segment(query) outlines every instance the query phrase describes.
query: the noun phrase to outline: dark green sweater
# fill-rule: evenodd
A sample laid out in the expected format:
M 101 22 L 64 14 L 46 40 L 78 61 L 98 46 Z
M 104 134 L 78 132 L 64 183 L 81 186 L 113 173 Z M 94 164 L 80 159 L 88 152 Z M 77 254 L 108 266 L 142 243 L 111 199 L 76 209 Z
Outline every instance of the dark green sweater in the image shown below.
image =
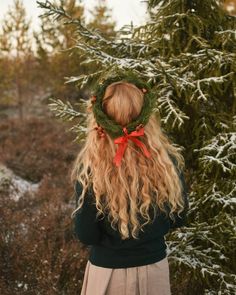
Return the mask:
M 188 189 L 186 185 L 183 173 L 178 171 L 178 173 L 183 185 L 183 196 L 185 203 L 185 209 L 180 214 L 180 218 L 175 214 L 175 223 L 162 212 L 158 209 L 158 213 L 153 223 L 149 224 L 144 227 L 144 232 L 140 231 L 139 238 L 138 240 L 131 238 L 124 240 L 121 239 L 118 231 L 113 230 L 106 217 L 97 221 L 96 218 L 97 209 L 96 209 L 93 189 L 90 187 L 86 193 L 83 206 L 76 214 L 74 220 L 74 231 L 76 238 L 80 240 L 83 244 L 90 245 L 89 261 L 93 264 L 101 267 L 112 268 L 125 268 L 150 264 L 159 261 L 167 256 L 166 251 L 167 246 L 165 242 L 165 235 L 172 229 L 186 225 L 186 214 L 189 207 L 188 194 Z M 76 194 L 76 204 L 82 192 L 82 186 L 77 180 L 75 190 Z M 150 209 L 150 214 L 153 214 L 153 209 Z

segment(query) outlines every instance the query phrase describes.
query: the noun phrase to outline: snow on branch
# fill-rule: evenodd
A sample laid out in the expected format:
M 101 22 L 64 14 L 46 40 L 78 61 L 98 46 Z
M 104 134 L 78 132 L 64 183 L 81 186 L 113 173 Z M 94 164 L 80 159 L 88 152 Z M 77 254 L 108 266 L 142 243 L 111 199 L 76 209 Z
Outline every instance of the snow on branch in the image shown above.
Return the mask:
M 103 70 L 99 70 L 99 71 L 85 75 L 86 74 L 83 74 L 79 76 L 66 77 L 66 84 L 71 83 L 75 83 L 82 89 L 85 85 L 90 84 L 93 80 L 98 78 L 99 77 L 103 74 Z
M 50 110 L 55 113 L 55 116 L 68 121 L 71 121 L 76 118 L 84 119 L 88 116 L 83 112 L 81 112 L 75 111 L 73 107 L 69 101 L 68 100 L 65 104 L 62 100 L 58 99 L 54 99 L 52 98 L 50 99 L 51 103 L 49 105 Z M 82 103 L 86 105 L 86 101 L 81 99 Z
M 219 230 L 222 225 L 216 222 L 211 225 L 207 222 L 199 222 L 189 227 L 184 227 L 179 230 L 173 231 L 167 239 L 167 252 L 169 259 L 179 267 L 189 270 L 196 275 L 201 277 L 201 279 L 205 279 L 215 277 L 217 280 L 221 290 L 227 289 L 231 293 L 234 289 L 234 283 L 236 276 L 234 273 L 221 271 L 221 262 L 223 259 L 226 263 L 228 259 L 222 252 L 224 245 L 215 241 L 214 234 L 215 230 Z M 200 242 L 206 245 L 205 248 L 200 248 L 193 244 L 196 241 Z
M 157 100 L 157 107 L 162 114 L 163 114 L 162 117 L 161 121 L 165 124 L 167 124 L 169 120 L 171 121 L 172 119 L 172 128 L 173 128 L 177 125 L 178 129 L 179 128 L 184 124 L 184 120 L 186 119 L 190 119 L 184 112 L 180 110 L 176 103 L 174 102 L 172 98 L 173 94 L 172 90 L 167 91 L 163 88 L 160 92 L 160 96 Z
M 209 141 L 206 145 L 199 149 L 195 149 L 194 151 L 199 151 L 200 154 L 199 161 L 204 170 L 211 170 L 211 171 L 217 167 L 221 168 L 223 172 L 227 172 L 231 174 L 235 173 L 236 165 L 236 132 L 229 132 L 227 133 L 219 133 Z
M 216 31 L 213 33 L 217 34 L 233 34 L 235 39 L 236 37 L 236 31 L 235 30 L 231 30 L 229 29 L 228 30 Z
M 68 100 L 65 104 L 62 100 L 58 99 L 55 99 L 51 98 L 50 101 L 52 101 L 49 105 L 50 110 L 54 113 L 56 117 L 58 117 L 63 120 L 67 121 L 71 121 L 77 119 L 78 119 L 78 123 L 77 123 L 71 127 L 70 127 L 68 131 L 71 131 L 76 134 L 74 141 L 81 142 L 85 140 L 87 129 L 86 125 L 87 115 L 85 109 L 87 109 L 88 103 L 89 102 L 83 99 L 80 99 L 80 102 L 76 103 L 80 108 L 81 112 L 75 110 L 69 101 Z
M 44 9 L 45 11 L 44 13 L 39 16 L 42 17 L 53 17 L 53 20 L 60 21 L 58 20 L 65 19 L 71 19 L 70 15 L 67 14 L 63 7 L 64 6 L 57 7 L 59 6 L 55 5 L 48 0 L 44 1 L 46 2 L 38 1 L 35 2 L 38 4 L 38 7 Z
M 160 71 L 161 70 L 157 69 L 153 63 L 145 59 L 124 58 L 120 58 L 107 53 L 101 50 L 97 47 L 86 44 L 77 44 L 75 47 L 80 49 L 87 53 L 89 56 L 94 58 L 94 62 L 96 60 L 100 62 L 102 65 L 107 64 L 105 65 L 116 66 L 121 69 L 144 69 L 149 72 L 155 73 L 159 73 Z
M 231 76 L 235 75 L 235 72 L 230 72 L 224 75 L 215 77 L 211 77 L 200 79 L 196 81 L 193 82 L 195 83 L 207 83 L 212 82 L 219 83 L 223 83 L 226 79 L 227 78 Z
M 208 87 L 211 85 L 215 86 L 215 84 L 219 83 L 223 83 L 231 76 L 235 75 L 235 73 L 234 72 L 230 72 L 226 74 L 221 76 L 215 77 L 209 77 L 201 79 L 196 80 L 191 82 L 196 85 L 195 87 L 196 89 L 192 94 L 189 100 L 191 102 L 194 98 L 195 96 L 197 100 L 203 99 L 201 100 L 206 101 L 207 101 L 209 96 L 209 92 L 208 89 L 206 93 L 204 93 L 202 86 L 203 85 Z
M 233 211 L 236 207 L 236 186 L 233 186 L 231 185 L 231 189 L 228 193 L 224 192 L 221 191 L 221 189 L 218 184 L 214 183 L 213 184 L 210 188 L 205 197 L 202 201 L 202 204 L 204 204 L 208 202 L 210 203 L 210 206 L 208 207 L 213 207 L 217 204 L 222 209 L 229 208 Z M 232 182 L 231 181 L 228 185 L 232 184 Z
M 121 35 L 119 39 L 114 38 L 114 39 L 110 38 L 109 40 L 103 36 L 97 31 L 90 29 L 84 24 L 82 23 L 80 19 L 76 19 L 71 16 L 65 11 L 63 7 L 58 7 L 54 5 L 48 0 L 45 2 L 37 1 L 38 5 L 46 11 L 41 17 L 53 17 L 53 21 L 54 20 L 58 21 L 63 20 L 65 25 L 68 24 L 73 24 L 76 26 L 77 44 L 83 43 L 85 45 L 94 44 L 105 52 L 110 52 L 111 50 L 115 50 L 117 55 L 123 56 L 128 54 L 131 56 L 133 55 L 131 54 L 137 50 L 141 53 L 147 50 L 147 45 L 141 44 L 133 39 L 131 38 L 123 38 Z M 122 34 L 122 30 L 121 29 L 119 34 Z
M 80 124 L 77 124 L 73 126 L 68 130 L 71 131 L 76 134 L 76 136 L 73 141 L 76 142 L 80 142 L 81 144 L 84 140 L 85 142 L 87 131 L 88 133 L 88 129 L 87 127 Z

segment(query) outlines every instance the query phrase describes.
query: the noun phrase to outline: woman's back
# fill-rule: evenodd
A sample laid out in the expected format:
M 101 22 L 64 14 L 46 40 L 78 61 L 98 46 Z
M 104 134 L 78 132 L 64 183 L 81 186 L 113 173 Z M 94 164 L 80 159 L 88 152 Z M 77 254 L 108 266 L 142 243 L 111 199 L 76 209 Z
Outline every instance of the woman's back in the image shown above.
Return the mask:
M 143 231 L 140 230 L 138 240 L 131 237 L 127 239 L 122 239 L 120 233 L 112 227 L 107 215 L 105 215 L 102 219 L 96 218 L 97 212 L 94 194 L 92 187 L 89 188 L 86 194 L 85 201 L 82 209 L 76 214 L 74 231 L 77 238 L 81 240 L 84 244 L 91 245 L 89 260 L 92 264 L 103 267 L 116 268 L 139 266 L 157 262 L 166 257 L 166 248 L 167 248 L 164 237 L 171 229 L 180 227 L 186 225 L 186 213 L 189 205 L 188 200 L 188 193 L 184 177 L 183 172 L 178 174 L 183 185 L 183 197 L 185 206 L 179 217 L 176 213 L 174 222 L 163 212 L 156 206 L 156 210 L 155 211 L 151 205 L 149 209 L 149 214 L 153 222 L 144 225 Z M 76 185 L 76 197 L 77 203 L 82 191 L 82 186 L 77 180 Z M 139 215 L 140 224 L 143 224 L 145 221 L 141 215 Z M 168 211 L 168 205 L 166 204 L 167 213 Z
M 76 159 L 72 172 L 72 179 L 75 183 L 76 199 L 76 208 L 73 213 L 75 222 L 75 235 L 83 243 L 90 246 L 89 260 L 86 267 L 82 291 L 82 295 L 123 294 L 156 294 L 156 289 L 162 294 L 170 294 L 169 273 L 165 237 L 169 230 L 185 225 L 188 206 L 188 195 L 183 173 L 184 161 L 183 157 L 162 131 L 159 118 L 152 112 L 155 105 L 155 98 L 148 84 L 132 77 L 124 76 L 124 80 L 119 80 L 121 76 L 109 78 L 99 85 L 91 100 L 91 104 L 88 108 L 88 131 L 86 140 Z M 130 272 L 134 285 L 127 277 Z

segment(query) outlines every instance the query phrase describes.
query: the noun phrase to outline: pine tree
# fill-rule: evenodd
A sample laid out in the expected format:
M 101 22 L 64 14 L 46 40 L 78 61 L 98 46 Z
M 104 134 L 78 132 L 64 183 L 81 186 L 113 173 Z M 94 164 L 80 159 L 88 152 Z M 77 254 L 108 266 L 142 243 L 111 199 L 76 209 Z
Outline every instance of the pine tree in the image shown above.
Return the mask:
M 118 69 L 130 69 L 152 84 L 157 97 L 155 112 L 161 116 L 162 125 L 173 141 L 179 145 L 186 160 L 186 181 L 189 187 L 190 207 L 187 226 L 171 232 L 167 237 L 168 251 L 172 277 L 172 294 L 235 294 L 236 271 L 235 248 L 236 209 L 235 211 L 236 195 L 235 177 L 236 173 L 236 113 L 236 18 L 227 14 L 223 8 L 223 1 L 215 0 L 200 1 L 196 0 L 148 0 L 150 20 L 144 25 L 138 27 L 128 26 L 123 27 L 115 38 L 108 39 L 83 25 L 77 20 L 72 18 L 62 10 L 54 8 L 47 0 L 47 5 L 40 4 L 46 9 L 46 14 L 54 15 L 57 19 L 72 22 L 77 26 L 77 50 L 86 54 L 86 62 L 97 67 L 87 75 L 71 77 L 69 81 L 74 82 L 81 88 L 93 85 L 98 79 L 102 79 Z M 82 114 L 83 110 L 74 110 L 71 106 L 60 104 L 56 99 L 51 106 L 59 116 L 72 120 Z M 82 120 L 74 126 L 79 134 L 78 139 L 83 139 L 84 129 L 84 121 Z
M 224 8 L 232 15 L 236 16 L 236 0 L 225 0 L 224 3 Z
M 40 30 L 34 33 L 36 41 L 37 47 L 38 73 L 40 76 L 40 85 L 44 84 L 44 89 L 54 95 L 62 97 L 75 96 L 77 92 L 73 85 L 64 85 L 65 78 L 69 73 L 71 75 L 77 72 L 78 73 L 77 69 L 80 67 L 82 73 L 84 68 L 80 64 L 82 60 L 79 54 L 75 51 L 69 53 L 68 49 L 76 45 L 74 38 L 76 27 L 72 24 L 65 25 L 61 23 L 56 23 L 51 21 L 50 18 L 41 17 Z M 82 5 L 78 4 L 76 0 L 58 0 L 53 2 L 53 5 L 58 6 L 65 11 L 66 11 L 74 18 L 84 20 L 84 9 Z

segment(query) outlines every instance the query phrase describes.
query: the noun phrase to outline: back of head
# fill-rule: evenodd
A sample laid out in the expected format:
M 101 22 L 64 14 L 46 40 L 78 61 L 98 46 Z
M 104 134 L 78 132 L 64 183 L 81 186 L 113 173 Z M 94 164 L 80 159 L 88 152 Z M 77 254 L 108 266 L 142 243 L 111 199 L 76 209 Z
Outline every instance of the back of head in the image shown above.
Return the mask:
M 172 144 L 164 133 L 162 132 L 159 120 L 155 113 L 151 114 L 148 122 L 145 126 L 145 135 L 139 138 L 148 148 L 151 153 L 151 158 L 144 157 L 140 150 L 132 141 L 128 141 L 128 146 L 124 154 L 122 161 L 121 166 L 115 167 L 112 160 L 116 152 L 116 146 L 112 138 L 108 135 L 102 139 L 98 134 L 96 130 L 97 124 L 90 105 L 88 108 L 88 131 L 86 140 L 76 159 L 72 172 L 72 181 L 76 180 L 81 182 L 84 188 L 80 198 L 83 200 L 85 193 L 89 186 L 92 185 L 98 213 L 104 216 L 107 215 L 112 227 L 120 232 L 122 240 L 130 237 L 137 238 L 140 230 L 144 226 L 151 221 L 149 210 L 151 206 L 155 209 L 156 207 L 165 212 L 165 201 L 169 203 L 171 209 L 171 213 L 178 210 L 178 212 L 183 211 L 183 201 L 181 195 L 181 186 L 178 175 L 169 155 L 173 155 L 176 159 L 179 167 L 184 166 L 184 158 Z M 144 99 L 144 95 L 142 91 L 133 84 L 124 81 L 120 81 L 111 84 L 107 87 L 102 102 L 103 109 L 105 113 L 123 127 L 136 119 L 142 110 Z M 139 216 L 140 214 L 145 222 L 140 225 Z M 82 200 L 80 205 L 72 214 L 81 207 L 83 202 Z
M 124 127 L 138 117 L 142 109 L 144 99 L 142 91 L 133 84 L 125 82 L 116 82 L 111 84 L 107 87 L 103 101 L 103 108 L 106 113 L 109 116 L 122 126 Z

